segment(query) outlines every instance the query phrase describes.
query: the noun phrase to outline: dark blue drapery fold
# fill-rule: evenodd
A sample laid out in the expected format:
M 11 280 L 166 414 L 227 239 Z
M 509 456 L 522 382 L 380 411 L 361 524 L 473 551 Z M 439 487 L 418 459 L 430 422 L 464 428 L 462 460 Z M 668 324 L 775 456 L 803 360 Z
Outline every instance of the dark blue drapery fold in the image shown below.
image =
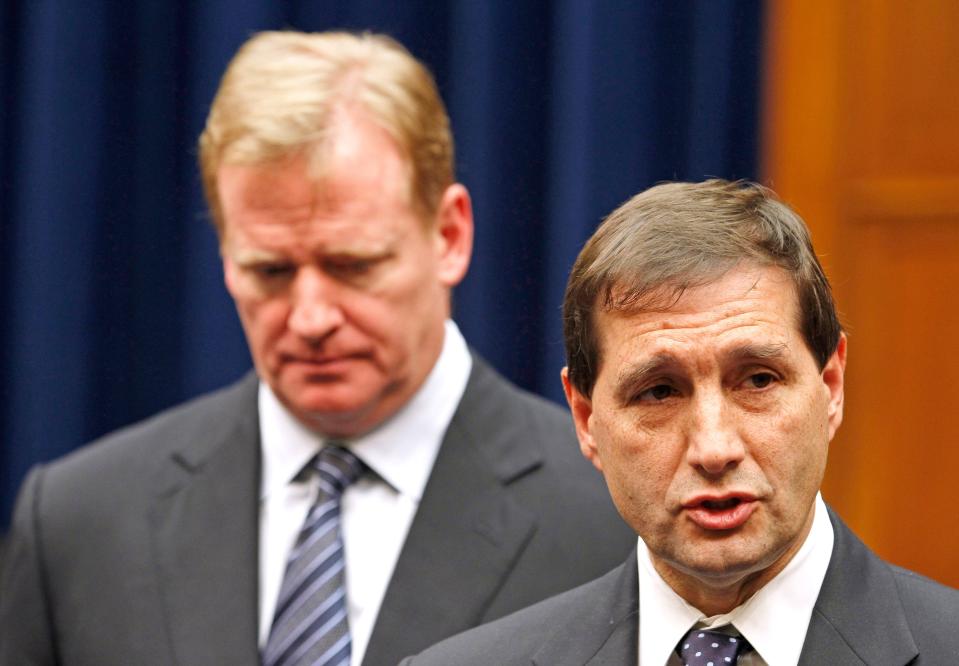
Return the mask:
M 444 0 L 389 3 L 367 0 L 325 2 L 256 0 L 195 2 L 9 0 L 0 4 L 0 303 L 0 527 L 6 522 L 15 490 L 29 465 L 56 457 L 105 432 L 238 377 L 250 363 L 233 307 L 223 287 L 214 235 L 206 222 L 193 148 L 221 72 L 237 47 L 252 31 L 290 27 L 303 30 L 368 29 L 389 32 L 431 66 L 450 109 L 458 151 L 458 175 L 473 193 L 477 223 L 476 246 L 471 273 L 455 295 L 455 317 L 471 343 L 516 382 L 559 401 L 562 350 L 559 308 L 567 272 L 580 246 L 604 214 L 637 191 L 663 179 L 700 179 L 705 176 L 754 177 L 756 171 L 760 26 L 760 2 L 483 2 Z

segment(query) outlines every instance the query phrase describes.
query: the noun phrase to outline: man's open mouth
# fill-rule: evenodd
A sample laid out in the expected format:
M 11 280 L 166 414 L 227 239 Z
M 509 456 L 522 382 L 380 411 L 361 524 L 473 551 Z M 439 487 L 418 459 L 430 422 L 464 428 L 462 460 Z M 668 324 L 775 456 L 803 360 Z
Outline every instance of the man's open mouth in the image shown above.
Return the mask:
M 732 497 L 721 500 L 704 500 L 699 504 L 704 508 L 714 510 L 724 510 L 732 508 L 743 502 L 739 497 Z

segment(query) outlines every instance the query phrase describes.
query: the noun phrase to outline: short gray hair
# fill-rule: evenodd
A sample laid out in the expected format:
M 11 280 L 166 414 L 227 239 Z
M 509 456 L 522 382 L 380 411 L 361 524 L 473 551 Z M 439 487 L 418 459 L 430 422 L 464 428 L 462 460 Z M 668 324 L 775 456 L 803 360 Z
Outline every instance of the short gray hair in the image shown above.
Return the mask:
M 664 297 L 678 299 L 686 289 L 711 283 L 742 262 L 781 267 L 790 275 L 797 290 L 800 315 L 799 329 L 821 369 L 837 348 L 842 329 L 827 278 L 814 251 L 808 229 L 802 219 L 769 189 L 752 182 L 714 179 L 699 183 L 668 183 L 655 186 L 631 198 L 608 216 L 582 249 L 573 267 L 565 293 L 563 308 L 564 332 L 569 380 L 583 396 L 591 396 L 600 360 L 593 315 L 596 307 L 621 310 L 640 309 L 653 305 L 650 299 Z

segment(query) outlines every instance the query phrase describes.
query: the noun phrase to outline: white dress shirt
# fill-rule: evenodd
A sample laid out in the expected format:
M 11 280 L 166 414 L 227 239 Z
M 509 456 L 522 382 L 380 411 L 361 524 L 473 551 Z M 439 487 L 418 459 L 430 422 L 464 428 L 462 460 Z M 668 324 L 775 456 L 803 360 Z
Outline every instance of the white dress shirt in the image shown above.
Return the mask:
M 715 628 L 731 623 L 755 649 L 739 658 L 740 666 L 793 666 L 798 663 L 811 615 L 831 558 L 834 534 L 822 497 L 817 493 L 812 527 L 800 549 L 781 572 L 744 603 L 726 614 L 707 617 L 675 593 L 654 568 L 643 539 L 638 540 L 639 614 L 638 662 L 640 666 L 671 666 L 682 663 L 674 652 L 676 645 L 689 629 L 696 625 L 706 628 Z
M 464 339 L 453 321 L 447 321 L 441 354 L 427 378 L 408 403 L 377 429 L 346 444 L 374 473 L 364 475 L 344 492 L 341 508 L 341 525 L 345 551 L 348 615 L 352 644 L 351 664 L 358 665 L 363 659 L 382 600 L 446 431 L 466 387 L 473 362 Z M 296 420 L 278 400 L 269 387 L 261 381 L 258 398 L 262 455 L 262 474 L 260 508 L 260 612 L 259 643 L 262 648 L 267 640 L 288 555 L 317 492 L 316 480 L 293 482 L 299 471 L 324 445 L 323 438 Z

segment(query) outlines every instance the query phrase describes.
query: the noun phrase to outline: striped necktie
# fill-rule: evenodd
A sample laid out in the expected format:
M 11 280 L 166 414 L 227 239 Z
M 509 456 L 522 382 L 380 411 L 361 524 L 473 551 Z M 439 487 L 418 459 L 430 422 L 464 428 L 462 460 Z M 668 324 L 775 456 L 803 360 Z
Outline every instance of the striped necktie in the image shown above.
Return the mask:
M 364 467 L 363 463 L 348 450 L 339 446 L 328 445 L 303 468 L 316 474 L 319 481 L 319 493 L 304 522 L 288 560 L 278 599 L 270 634 L 262 655 L 263 666 L 289 666 L 293 665 L 330 666 L 349 665 L 351 653 L 351 643 L 348 625 L 344 575 L 344 553 L 340 527 L 340 502 L 343 491 L 358 478 Z

